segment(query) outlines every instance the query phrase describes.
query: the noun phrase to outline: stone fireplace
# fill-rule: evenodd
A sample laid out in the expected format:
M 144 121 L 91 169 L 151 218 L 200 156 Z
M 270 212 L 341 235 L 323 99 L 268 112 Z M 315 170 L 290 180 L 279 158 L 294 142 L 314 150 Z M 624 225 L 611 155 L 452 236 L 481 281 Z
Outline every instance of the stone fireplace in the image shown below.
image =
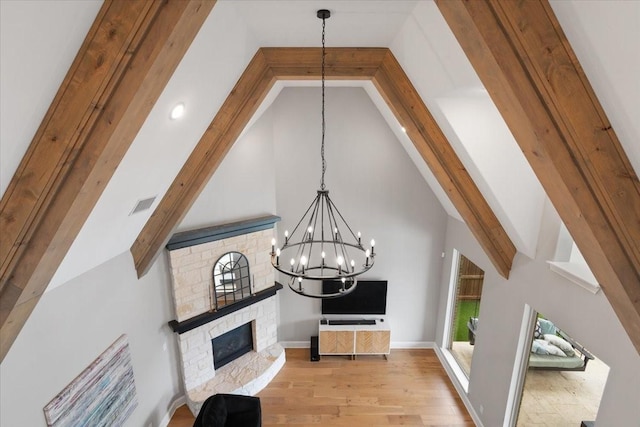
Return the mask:
M 177 318 L 169 323 L 177 335 L 187 402 L 192 412 L 196 415 L 204 399 L 215 393 L 229 393 L 254 395 L 267 385 L 284 364 L 285 359 L 284 350 L 277 341 L 277 291 L 283 287 L 275 282 L 269 254 L 273 235 L 273 224 L 280 218 L 273 216 L 175 234 L 167 245 L 172 277 L 173 296 Z M 216 309 L 212 298 L 214 262 L 228 252 L 238 252 L 245 256 L 249 263 L 251 282 L 250 293 L 234 303 Z M 227 360 L 218 361 L 217 351 L 232 353 Z M 239 340 L 234 335 L 240 327 L 243 335 Z

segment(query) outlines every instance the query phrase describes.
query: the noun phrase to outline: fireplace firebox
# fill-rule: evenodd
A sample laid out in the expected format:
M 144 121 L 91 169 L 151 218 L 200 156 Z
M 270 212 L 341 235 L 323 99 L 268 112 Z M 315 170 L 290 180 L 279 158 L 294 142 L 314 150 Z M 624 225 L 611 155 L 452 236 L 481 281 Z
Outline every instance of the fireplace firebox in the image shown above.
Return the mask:
M 245 354 L 253 350 L 253 343 L 252 326 L 250 322 L 229 331 L 211 340 L 213 349 L 214 369 L 218 369 Z

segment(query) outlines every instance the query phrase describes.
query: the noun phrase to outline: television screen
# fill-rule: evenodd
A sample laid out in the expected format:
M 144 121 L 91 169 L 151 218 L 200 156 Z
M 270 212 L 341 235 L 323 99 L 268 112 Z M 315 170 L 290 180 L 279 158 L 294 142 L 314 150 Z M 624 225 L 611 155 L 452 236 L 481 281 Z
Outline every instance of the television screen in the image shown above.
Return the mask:
M 322 314 L 340 314 L 379 315 L 387 313 L 386 312 L 387 281 L 381 280 L 359 280 L 355 290 L 345 296 L 334 298 L 322 299 Z M 334 293 L 338 291 L 342 285 L 340 281 L 323 281 L 323 293 Z

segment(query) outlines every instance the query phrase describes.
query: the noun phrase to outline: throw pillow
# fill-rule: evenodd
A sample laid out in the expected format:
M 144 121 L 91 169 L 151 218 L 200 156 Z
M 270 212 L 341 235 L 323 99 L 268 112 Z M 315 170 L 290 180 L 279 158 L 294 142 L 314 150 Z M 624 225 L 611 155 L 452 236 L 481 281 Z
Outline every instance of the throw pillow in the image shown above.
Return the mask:
M 534 339 L 532 343 L 532 347 L 531 351 L 534 353 L 542 355 L 548 355 L 549 353 L 547 349 L 547 345 L 545 341 L 541 339 Z
M 556 334 L 557 330 L 556 326 L 550 321 L 546 319 L 540 318 L 538 320 L 542 333 L 543 334 Z
M 566 358 L 567 356 L 564 351 L 554 345 L 545 341 L 543 342 L 547 343 L 547 347 L 546 348 L 549 354 L 561 357 L 565 357 Z
M 543 336 L 540 323 L 541 322 L 537 321 L 536 324 L 534 331 L 534 338 L 537 339 L 542 339 L 543 337 Z
M 559 348 L 568 356 L 574 356 L 575 354 L 574 350 L 570 343 L 565 340 L 561 337 L 551 334 L 544 334 L 544 339 L 548 342 Z

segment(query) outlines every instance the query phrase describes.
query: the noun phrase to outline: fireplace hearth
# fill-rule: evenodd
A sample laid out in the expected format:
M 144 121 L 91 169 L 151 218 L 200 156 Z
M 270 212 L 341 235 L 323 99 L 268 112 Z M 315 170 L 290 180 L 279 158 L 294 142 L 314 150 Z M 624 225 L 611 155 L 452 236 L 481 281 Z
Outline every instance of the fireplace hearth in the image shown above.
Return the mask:
M 246 323 L 211 340 L 213 352 L 214 366 L 216 370 L 245 354 L 253 350 L 253 340 L 252 327 L 251 323 Z

